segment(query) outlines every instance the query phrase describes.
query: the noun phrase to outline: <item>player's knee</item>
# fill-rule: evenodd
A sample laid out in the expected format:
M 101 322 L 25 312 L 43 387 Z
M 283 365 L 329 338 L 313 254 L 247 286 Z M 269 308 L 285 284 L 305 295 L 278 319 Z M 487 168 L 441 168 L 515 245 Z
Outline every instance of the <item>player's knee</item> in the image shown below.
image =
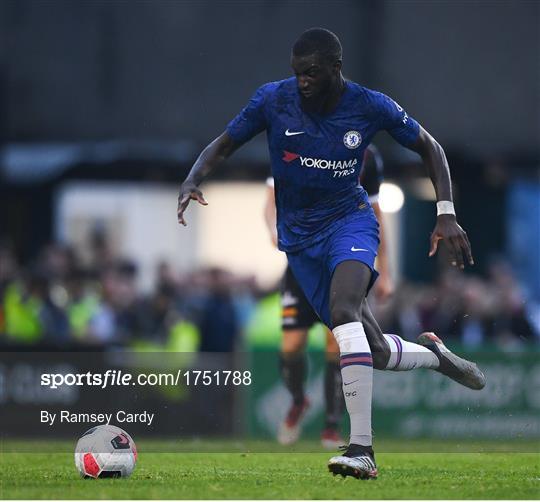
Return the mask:
M 332 326 L 335 327 L 352 322 L 357 322 L 362 321 L 361 313 L 360 313 L 359 309 L 351 305 L 337 305 L 332 308 L 330 313 L 331 317 Z

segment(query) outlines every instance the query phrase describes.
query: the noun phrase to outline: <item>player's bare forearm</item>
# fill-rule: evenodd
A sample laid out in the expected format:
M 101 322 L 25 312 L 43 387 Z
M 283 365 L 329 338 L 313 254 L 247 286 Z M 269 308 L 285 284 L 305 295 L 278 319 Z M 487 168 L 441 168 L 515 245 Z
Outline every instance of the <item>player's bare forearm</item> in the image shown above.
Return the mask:
M 421 156 L 426 166 L 434 187 L 438 201 L 453 202 L 449 166 L 443 149 L 431 135 L 421 127 L 420 132 L 416 141 L 410 148 Z M 467 235 L 457 222 L 453 209 L 437 216 L 437 222 L 431 237 L 429 256 L 433 256 L 437 250 L 439 241 L 443 239 L 448 248 L 452 265 L 464 268 L 463 254 L 470 265 L 474 264 L 470 243 Z
M 177 214 L 179 223 L 185 226 L 186 222 L 183 215 L 191 200 L 196 200 L 203 205 L 207 205 L 201 191 L 198 187 L 203 180 L 211 173 L 213 169 L 221 163 L 233 153 L 240 145 L 234 142 L 227 132 L 225 131 L 207 146 L 201 153 L 195 162 L 187 177 L 180 187 L 178 199 L 178 205 Z
M 201 153 L 195 162 L 186 179 L 183 184 L 193 184 L 197 186 L 211 173 L 213 169 L 231 155 L 237 149 L 239 145 L 234 142 L 227 132 L 224 132 L 209 144 Z
M 436 194 L 437 200 L 453 201 L 452 195 L 451 180 L 449 167 L 444 150 L 441 146 L 426 130 L 421 127 L 419 135 L 417 140 L 410 148 L 421 156 L 433 184 Z

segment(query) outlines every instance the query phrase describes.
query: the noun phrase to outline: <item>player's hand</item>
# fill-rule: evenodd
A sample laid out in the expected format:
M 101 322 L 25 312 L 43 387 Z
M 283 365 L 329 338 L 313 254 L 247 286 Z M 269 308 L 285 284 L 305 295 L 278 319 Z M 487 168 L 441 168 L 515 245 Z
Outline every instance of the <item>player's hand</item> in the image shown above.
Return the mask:
M 431 245 L 429 255 L 430 257 L 434 256 L 437 251 L 439 241 L 444 240 L 448 248 L 452 265 L 464 269 L 464 255 L 469 265 L 474 265 L 470 243 L 466 233 L 457 222 L 455 215 L 449 214 L 442 214 L 437 217 L 437 222 L 431 237 Z
M 202 193 L 194 183 L 188 182 L 181 185 L 178 198 L 178 207 L 177 211 L 178 221 L 181 225 L 188 226 L 184 218 L 184 213 L 187 208 L 189 204 L 190 200 L 196 200 L 202 205 L 209 205 L 204 198 Z
M 374 292 L 377 299 L 381 302 L 385 301 L 391 297 L 395 290 L 393 282 L 391 278 L 388 274 L 381 273 L 375 283 L 374 288 Z

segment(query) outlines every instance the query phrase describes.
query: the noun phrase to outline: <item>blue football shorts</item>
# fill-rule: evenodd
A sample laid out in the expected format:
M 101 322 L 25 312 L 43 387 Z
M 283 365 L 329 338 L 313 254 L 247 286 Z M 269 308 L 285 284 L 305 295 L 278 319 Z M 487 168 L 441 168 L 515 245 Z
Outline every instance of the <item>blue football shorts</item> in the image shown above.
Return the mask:
M 308 301 L 320 318 L 328 327 L 332 328 L 330 316 L 329 302 L 331 281 L 334 271 L 339 264 L 345 261 L 353 260 L 362 262 L 371 269 L 372 275 L 368 290 L 372 287 L 378 275 L 374 265 L 379 243 L 379 226 L 375 215 L 372 209 L 369 207 L 356 214 L 322 240 L 313 245 L 296 252 L 287 253 L 288 262 L 295 277 L 302 289 Z

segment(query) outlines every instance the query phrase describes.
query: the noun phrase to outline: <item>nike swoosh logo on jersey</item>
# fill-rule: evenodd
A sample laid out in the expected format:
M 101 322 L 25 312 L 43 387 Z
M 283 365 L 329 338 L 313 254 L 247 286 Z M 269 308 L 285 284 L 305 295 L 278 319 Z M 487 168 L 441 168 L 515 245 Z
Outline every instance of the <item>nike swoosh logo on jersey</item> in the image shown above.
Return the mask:
M 293 136 L 303 134 L 306 132 L 302 131 L 292 132 L 288 129 L 285 131 L 285 135 L 288 136 Z
M 349 385 L 358 381 L 358 379 L 354 380 L 350 382 L 346 383 L 344 381 L 344 386 L 345 386 Z
M 356 248 L 353 246 L 352 248 L 351 246 L 351 251 L 355 252 L 358 251 L 364 251 L 366 252 L 370 250 L 363 248 Z

